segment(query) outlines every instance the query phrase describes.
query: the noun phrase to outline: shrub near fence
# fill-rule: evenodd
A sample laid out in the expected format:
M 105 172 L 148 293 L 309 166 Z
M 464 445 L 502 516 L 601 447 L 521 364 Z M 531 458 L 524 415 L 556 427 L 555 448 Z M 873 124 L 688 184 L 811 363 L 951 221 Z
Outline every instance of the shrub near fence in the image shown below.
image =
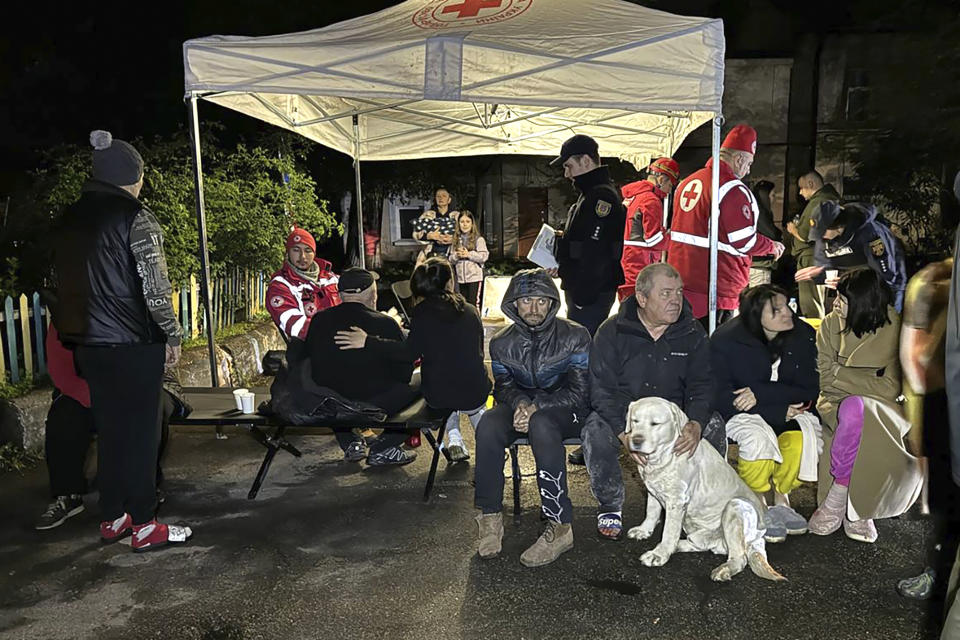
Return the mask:
M 37 379 L 47 374 L 45 346 L 46 330 L 50 320 L 49 311 L 40 301 L 39 293 L 7 296 L 0 306 L 0 383 L 8 380 L 15 384 L 29 378 Z M 264 301 L 268 281 L 263 274 L 232 268 L 225 275 L 211 279 L 211 291 L 214 331 L 218 330 L 246 320 L 264 310 Z M 204 334 L 204 315 L 200 302 L 200 289 L 198 277 L 191 276 L 190 281 L 174 289 L 172 298 L 174 309 L 180 321 L 185 339 L 196 338 Z

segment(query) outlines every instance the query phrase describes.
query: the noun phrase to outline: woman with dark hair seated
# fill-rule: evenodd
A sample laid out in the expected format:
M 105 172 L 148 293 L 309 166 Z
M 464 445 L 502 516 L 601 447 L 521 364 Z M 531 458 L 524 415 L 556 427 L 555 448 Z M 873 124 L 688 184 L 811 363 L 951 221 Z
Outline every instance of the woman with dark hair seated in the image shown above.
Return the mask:
M 873 519 L 897 516 L 906 511 L 919 495 L 922 478 L 917 460 L 906 451 L 903 438 L 911 428 L 896 402 L 901 392 L 901 372 L 899 360 L 900 318 L 893 306 L 893 293 L 872 269 L 858 269 L 844 274 L 839 281 L 833 311 L 824 318 L 817 337 L 820 392 L 817 408 L 823 418 L 825 446 L 819 474 L 819 507 L 809 521 L 810 532 L 826 536 L 843 527 L 847 537 L 870 544 L 878 538 Z
M 470 458 L 460 431 L 460 413 L 466 414 L 475 429 L 483 413 L 492 385 L 484 363 L 483 346 L 483 328 L 476 308 L 466 302 L 460 294 L 454 292 L 454 278 L 450 263 L 443 257 L 431 257 L 415 269 L 410 282 L 413 295 L 418 302 L 411 313 L 410 332 L 403 342 L 368 336 L 363 330 L 355 327 L 350 331 L 339 331 L 334 338 L 341 349 L 364 348 L 381 349 L 385 355 L 406 361 L 421 360 L 421 391 L 429 406 L 437 411 L 450 414 L 447 420 L 448 453 L 452 462 L 464 461 Z
M 721 326 L 711 337 L 711 364 L 715 382 L 714 407 L 727 422 L 727 435 L 739 444 L 738 473 L 745 483 L 768 504 L 772 503 L 767 524 L 767 540 L 773 542 L 782 541 L 787 534 L 801 534 L 807 531 L 807 521 L 790 507 L 788 494 L 800 484 L 800 478 L 815 480 L 819 425 L 817 417 L 806 411 L 817 399 L 818 387 L 814 330 L 805 323 L 798 321 L 788 304 L 787 293 L 778 286 L 762 284 L 746 289 L 740 296 L 739 315 Z M 802 461 L 807 473 L 801 474 Z M 772 488 L 772 501 L 767 498 Z

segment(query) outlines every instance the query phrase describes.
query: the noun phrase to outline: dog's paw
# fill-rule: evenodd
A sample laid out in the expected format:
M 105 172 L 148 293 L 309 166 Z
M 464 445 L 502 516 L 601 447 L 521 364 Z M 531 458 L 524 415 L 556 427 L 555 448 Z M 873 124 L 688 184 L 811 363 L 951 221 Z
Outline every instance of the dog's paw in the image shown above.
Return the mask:
M 635 540 L 644 540 L 649 538 L 654 532 L 655 528 L 650 528 L 643 525 L 639 525 L 629 529 L 627 533 L 627 538 Z
M 656 567 L 663 566 L 669 560 L 670 554 L 664 552 L 655 547 L 653 550 L 648 551 L 641 555 L 640 560 L 643 565 L 650 567 Z
M 733 574 L 731 568 L 727 563 L 724 563 L 712 570 L 710 576 L 712 581 L 723 582 L 732 580 Z

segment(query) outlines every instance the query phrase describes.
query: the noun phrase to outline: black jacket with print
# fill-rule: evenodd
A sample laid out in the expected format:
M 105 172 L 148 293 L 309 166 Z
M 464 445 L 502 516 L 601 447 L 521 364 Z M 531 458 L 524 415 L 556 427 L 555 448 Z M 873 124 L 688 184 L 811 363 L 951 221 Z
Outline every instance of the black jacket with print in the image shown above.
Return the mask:
M 685 301 L 680 317 L 655 342 L 637 315 L 637 300 L 632 295 L 622 303 L 616 316 L 608 318 L 598 329 L 590 352 L 591 402 L 593 408 L 617 433 L 623 430 L 629 402 L 646 397 L 659 397 L 676 403 L 693 420 L 705 427 L 709 419 L 713 390 L 710 362 L 709 340 L 701 324 L 693 318 L 689 306 Z

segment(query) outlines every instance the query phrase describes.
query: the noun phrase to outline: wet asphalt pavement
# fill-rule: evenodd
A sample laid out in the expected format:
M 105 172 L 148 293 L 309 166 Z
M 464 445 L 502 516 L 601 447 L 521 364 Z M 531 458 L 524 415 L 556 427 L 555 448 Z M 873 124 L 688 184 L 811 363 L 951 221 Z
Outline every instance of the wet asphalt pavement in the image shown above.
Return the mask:
M 427 638 L 448 639 L 628 638 L 752 640 L 818 638 L 838 640 L 935 638 L 935 622 L 924 604 L 901 599 L 893 588 L 897 579 L 919 572 L 929 523 L 909 516 L 878 522 L 879 540 L 874 546 L 855 542 L 839 533 L 829 537 L 801 536 L 768 547 L 769 562 L 790 580 L 784 584 L 764 581 L 746 571 L 727 584 L 711 583 L 708 572 L 724 559 L 706 554 L 677 554 L 661 569 L 642 567 L 638 557 L 659 540 L 660 530 L 648 541 L 601 542 L 595 534 L 595 508 L 583 466 L 569 470 L 575 514 L 575 547 L 550 566 L 530 570 L 519 564 L 519 555 L 540 533 L 535 479 L 523 479 L 523 511 L 517 523 L 507 516 L 503 555 L 487 562 L 477 558 L 471 466 L 441 466 L 431 503 L 421 501 L 430 450 L 424 445 L 416 462 L 403 468 L 377 469 L 346 463 L 331 436 L 290 436 L 305 454 L 298 460 L 281 451 L 257 500 L 245 498 L 262 456 L 262 448 L 241 431 L 229 431 L 229 440 L 217 441 L 211 431 L 183 430 L 174 432 L 166 464 L 168 499 L 161 512 L 162 520 L 187 522 L 195 526 L 195 538 L 184 546 L 136 556 L 124 544 L 102 547 L 98 538 L 95 494 L 86 496 L 87 510 L 53 531 L 36 532 L 31 525 L 47 504 L 45 468 L 0 476 L 0 639 L 66 639 L 175 638 L 179 640 Z M 625 527 L 638 525 L 644 514 L 645 493 L 628 470 Z M 808 517 L 814 508 L 813 487 L 804 487 L 793 502 Z M 525 449 L 521 457 L 524 473 L 533 473 L 533 459 Z M 510 481 L 505 486 L 510 510 Z

